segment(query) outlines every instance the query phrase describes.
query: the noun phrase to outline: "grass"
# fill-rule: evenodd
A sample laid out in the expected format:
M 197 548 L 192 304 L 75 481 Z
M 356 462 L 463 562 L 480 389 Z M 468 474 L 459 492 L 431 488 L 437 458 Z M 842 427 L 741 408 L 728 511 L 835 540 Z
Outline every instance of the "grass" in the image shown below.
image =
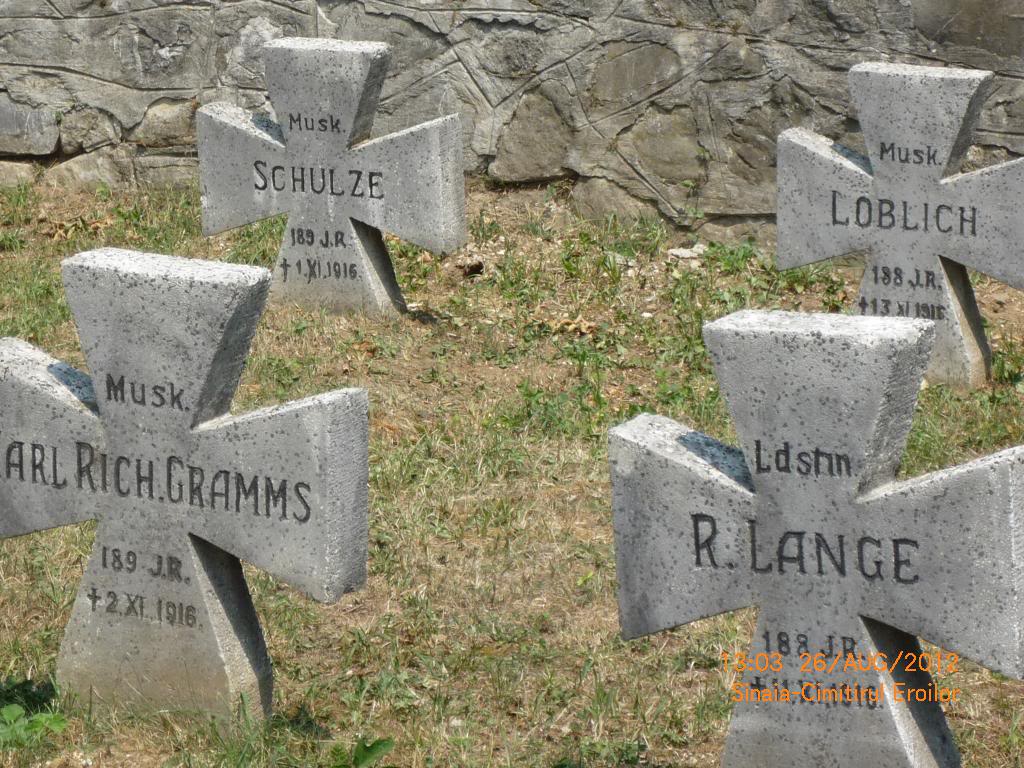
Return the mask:
M 570 214 L 564 187 L 520 191 L 470 187 L 470 243 L 457 257 L 441 258 L 406 244 L 390 242 L 398 276 L 416 315 L 386 323 L 271 306 L 261 321 L 233 409 L 238 412 L 344 386 L 367 387 L 372 401 L 370 578 L 367 587 L 331 606 L 316 605 L 259 571 L 246 571 L 275 665 L 275 716 L 268 722 L 218 725 L 189 713 L 90 713 L 74 709 L 51 685 L 55 658 L 93 535 L 90 524 L 0 542 L 0 705 L 24 730 L 35 716 L 32 745 L 0 745 L 1 764 L 225 766 L 601 766 L 704 766 L 717 763 L 731 712 L 718 653 L 746 647 L 756 617 L 748 610 L 628 643 L 619 639 L 605 435 L 608 427 L 642 411 L 658 411 L 728 441 L 734 437 L 700 334 L 701 324 L 746 306 L 838 311 L 856 297 L 856 270 L 818 267 L 780 273 L 755 245 L 712 246 L 696 268 L 666 254 L 681 238 L 652 221 L 584 223 Z M 59 278 L 59 259 L 93 247 L 117 246 L 268 266 L 273 263 L 285 222 L 279 218 L 213 239 L 200 236 L 197 189 L 57 197 L 43 188 L 25 186 L 0 192 L 0 335 L 17 335 L 78 366 L 84 364 Z M 988 301 L 997 288 L 981 280 L 978 287 L 996 349 L 992 387 L 965 396 L 936 386 L 922 392 L 902 471 L 913 476 L 1023 441 L 1024 316 L 1016 305 Z M 947 710 L 967 767 L 1021 765 L 1023 686 L 970 665 L 956 682 L 971 694 Z M 470 273 L 456 266 L 463 256 L 483 265 Z

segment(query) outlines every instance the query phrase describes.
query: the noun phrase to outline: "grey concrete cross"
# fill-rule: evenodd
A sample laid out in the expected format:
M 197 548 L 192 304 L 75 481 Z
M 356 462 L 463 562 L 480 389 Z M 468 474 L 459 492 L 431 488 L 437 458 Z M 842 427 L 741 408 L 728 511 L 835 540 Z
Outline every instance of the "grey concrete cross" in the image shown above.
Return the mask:
M 199 709 L 225 715 L 245 697 L 253 715 L 270 711 L 273 671 L 238 558 L 244 559 L 324 602 L 364 583 L 367 556 L 368 402 L 365 390 L 340 390 L 236 417 L 227 413 L 271 282 L 267 270 L 104 249 L 79 255 L 63 262 L 65 286 L 92 379 L 17 339 L 0 339 L 0 538 L 96 519 L 96 537 L 60 651 L 58 681 L 90 705 L 137 701 L 157 707 Z
M 729 768 L 770 765 L 942 768 L 959 765 L 959 756 L 938 702 L 955 691 L 934 687 L 927 669 L 937 670 L 935 657 L 918 664 L 919 636 L 1012 677 L 1024 673 L 1021 488 L 1024 477 L 1024 448 L 1013 448 L 961 466 L 905 481 L 894 481 L 934 334 L 929 321 L 747 311 L 710 323 L 703 332 L 742 447 L 739 451 L 665 418 L 643 415 L 613 430 L 610 440 L 620 617 L 623 635 L 637 637 L 751 605 L 760 610 L 748 658 L 757 664 L 728 694 L 736 704 L 722 763 Z M 851 653 L 865 671 L 846 666 Z M 939 662 L 946 671 L 954 660 L 945 654 Z
M 1024 288 L 1024 220 L 1017 204 L 1024 194 L 1024 161 L 1019 160 L 965 174 L 958 173 L 992 80 L 992 73 L 959 69 L 872 63 L 855 66 L 848 76 L 869 156 L 865 157 L 801 128 L 783 132 L 778 142 L 778 262 L 781 268 L 795 267 L 865 249 L 868 253 L 857 309 L 860 313 L 930 319 L 936 323 L 936 342 L 928 378 L 962 388 L 983 385 L 989 372 L 990 352 L 965 265 L 1019 288 Z
M 290 216 L 274 275 L 273 295 L 279 299 L 338 312 L 392 313 L 405 307 L 380 230 L 387 231 L 434 252 L 452 251 L 466 240 L 461 130 L 458 115 L 451 115 L 367 142 L 391 55 L 386 44 L 293 38 L 272 41 L 265 46 L 267 87 L 278 123 L 222 102 L 205 106 L 197 114 L 204 233 L 210 235 L 285 212 Z

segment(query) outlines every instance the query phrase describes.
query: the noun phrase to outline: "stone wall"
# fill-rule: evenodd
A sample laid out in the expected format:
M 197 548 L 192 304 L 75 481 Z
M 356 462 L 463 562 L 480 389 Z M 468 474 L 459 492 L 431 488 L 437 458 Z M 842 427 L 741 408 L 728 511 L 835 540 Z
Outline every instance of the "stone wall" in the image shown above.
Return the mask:
M 0 156 L 37 159 L 49 166 L 59 162 L 48 174 L 56 183 L 157 183 L 176 181 L 195 172 L 194 113 L 199 104 L 219 97 L 261 106 L 262 66 L 259 50 L 263 41 L 284 35 L 315 35 L 318 21 L 312 0 L 0 0 Z M 17 170 L 5 164 L 8 174 Z
M 996 69 L 999 81 L 986 107 L 972 163 L 1024 152 L 1024 18 L 1017 0 L 503 0 L 476 3 L 453 0 L 6 0 L 0 20 L 0 154 L 64 162 L 49 173 L 68 184 L 80 178 L 156 182 L 178 178 L 195 162 L 191 115 L 198 104 L 222 97 L 257 108 L 262 105 L 259 44 L 272 37 L 297 34 L 385 40 L 394 46 L 392 71 L 384 92 L 375 132 L 391 131 L 444 112 L 459 111 L 466 131 L 466 167 L 513 183 L 576 177 L 575 197 L 584 213 L 658 212 L 682 224 L 700 214 L 725 224 L 769 219 L 774 209 L 775 136 L 786 127 L 803 124 L 855 145 L 857 125 L 846 90 L 845 71 L 854 63 L 875 58 Z

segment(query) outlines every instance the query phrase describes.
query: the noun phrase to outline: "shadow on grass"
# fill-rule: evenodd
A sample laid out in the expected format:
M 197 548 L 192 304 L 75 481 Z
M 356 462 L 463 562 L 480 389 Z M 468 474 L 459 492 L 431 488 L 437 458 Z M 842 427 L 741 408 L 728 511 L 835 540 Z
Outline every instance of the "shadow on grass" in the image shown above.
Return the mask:
M 417 309 L 407 310 L 405 314 L 414 321 L 423 325 L 433 325 L 439 322 L 441 318 L 437 315 L 427 310 Z
M 7 677 L 0 685 L 0 708 L 9 704 L 18 704 L 30 715 L 38 712 L 49 711 L 56 696 L 56 690 L 51 681 L 42 682 L 31 680 L 15 680 Z
M 328 740 L 332 738 L 330 728 L 321 721 L 318 721 L 306 705 L 302 704 L 293 712 L 287 715 L 279 714 L 272 718 L 273 725 L 287 729 L 292 732 L 320 740 Z

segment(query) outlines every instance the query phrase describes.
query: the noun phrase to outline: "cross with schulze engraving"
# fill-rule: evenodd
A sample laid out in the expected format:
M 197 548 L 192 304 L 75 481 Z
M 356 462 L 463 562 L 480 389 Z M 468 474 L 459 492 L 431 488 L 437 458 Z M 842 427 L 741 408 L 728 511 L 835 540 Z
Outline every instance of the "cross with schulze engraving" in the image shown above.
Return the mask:
M 612 430 L 610 441 L 620 618 L 624 636 L 636 637 L 752 605 L 760 610 L 752 645 L 742 658 L 729 654 L 729 672 L 750 664 L 727 693 L 735 706 L 722 764 L 728 768 L 768 765 L 909 768 L 946 768 L 959 765 L 959 757 L 939 703 L 962 699 L 963 693 L 928 674 L 956 670 L 963 656 L 1016 678 L 1024 673 L 1020 486 L 1024 473 L 1024 448 L 1015 448 L 957 467 L 897 483 L 895 479 L 933 337 L 933 324 L 922 320 L 744 311 L 705 326 L 704 335 L 743 450 L 732 448 L 668 419 L 645 414 Z M 922 655 L 919 636 L 955 653 Z
M 270 712 L 273 670 L 238 558 L 252 563 L 321 601 L 332 601 L 365 582 L 368 530 L 368 403 L 365 389 L 338 390 L 235 417 L 228 412 L 271 280 L 264 269 L 113 250 L 80 254 L 62 264 L 66 290 L 92 379 L 17 339 L 0 339 L 0 538 L 97 519 L 96 537 L 59 654 L 56 678 L 88 705 L 141 702 L 160 708 L 200 709 L 226 716 L 243 700 L 252 715 Z
M 936 343 L 927 378 L 959 387 L 977 387 L 987 380 L 991 355 L 966 267 L 975 269 L 1017 288 L 1024 288 L 1024 262 L 1021 258 L 1024 226 L 1018 203 L 1024 193 L 1024 161 L 1019 160 L 961 175 L 959 170 L 992 80 L 992 73 L 960 69 L 872 63 L 855 66 L 848 75 L 869 156 L 862 156 L 802 128 L 781 133 L 778 144 L 778 264 L 787 269 L 859 251 L 868 251 L 857 308 L 861 314 L 931 319 L 936 324 Z
M 265 48 L 267 88 L 278 122 L 222 102 L 204 106 L 197 115 L 204 234 L 210 235 L 286 212 L 290 216 L 274 274 L 273 297 L 338 312 L 392 313 L 406 308 L 380 230 L 385 230 L 429 250 L 442 253 L 458 248 L 466 239 L 461 130 L 458 115 L 451 115 L 367 142 L 391 55 L 383 43 L 287 38 L 269 42 Z

